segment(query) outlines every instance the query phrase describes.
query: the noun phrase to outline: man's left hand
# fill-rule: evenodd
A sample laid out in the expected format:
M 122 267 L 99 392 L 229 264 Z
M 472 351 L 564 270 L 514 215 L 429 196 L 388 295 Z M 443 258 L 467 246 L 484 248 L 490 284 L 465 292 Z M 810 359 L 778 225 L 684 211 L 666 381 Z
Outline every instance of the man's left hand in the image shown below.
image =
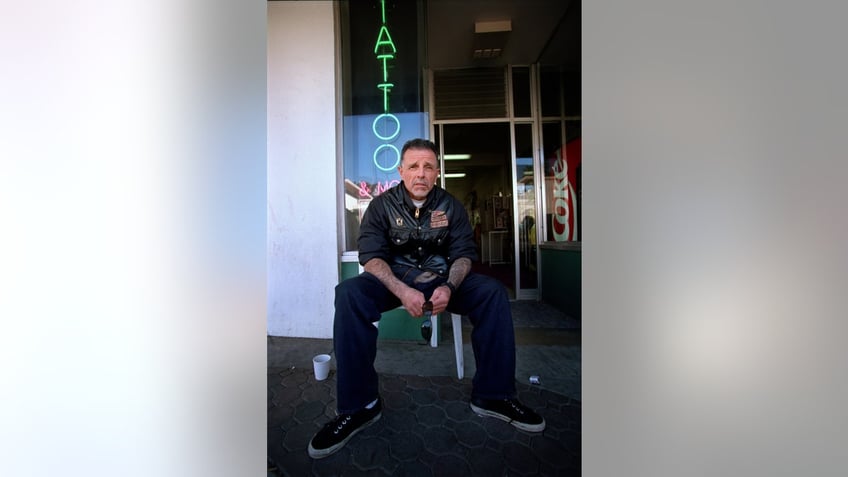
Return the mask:
M 452 292 L 451 292 L 450 288 L 443 286 L 438 286 L 434 291 L 430 298 L 433 305 L 433 315 L 437 315 L 445 311 L 451 297 Z

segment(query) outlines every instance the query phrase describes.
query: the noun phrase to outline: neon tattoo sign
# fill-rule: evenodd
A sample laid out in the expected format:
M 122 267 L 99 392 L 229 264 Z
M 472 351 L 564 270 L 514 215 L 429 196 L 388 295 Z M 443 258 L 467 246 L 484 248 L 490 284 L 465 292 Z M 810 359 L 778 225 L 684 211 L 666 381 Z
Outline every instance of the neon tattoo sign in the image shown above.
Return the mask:
M 400 183 L 400 180 L 391 180 L 393 181 L 377 182 L 373 190 L 366 181 L 360 181 L 358 192 L 359 198 L 368 198 L 379 195 L 386 191 L 390 188 Z
M 389 112 L 389 93 L 394 84 L 389 82 L 388 70 L 389 66 L 389 61 L 394 59 L 397 51 L 386 23 L 385 0 L 380 0 L 382 18 L 382 22 L 374 48 L 377 61 L 382 63 L 382 82 L 377 84 L 377 88 L 383 92 L 383 114 L 378 115 L 372 123 L 372 131 L 378 139 L 385 142 L 377 147 L 372 154 L 373 162 L 378 169 L 384 172 L 390 172 L 396 169 L 400 163 L 400 151 L 393 145 L 388 143 L 396 138 L 400 133 L 400 122 L 398 118 Z M 378 158 L 381 152 L 383 156 L 394 156 L 390 166 L 384 166 Z

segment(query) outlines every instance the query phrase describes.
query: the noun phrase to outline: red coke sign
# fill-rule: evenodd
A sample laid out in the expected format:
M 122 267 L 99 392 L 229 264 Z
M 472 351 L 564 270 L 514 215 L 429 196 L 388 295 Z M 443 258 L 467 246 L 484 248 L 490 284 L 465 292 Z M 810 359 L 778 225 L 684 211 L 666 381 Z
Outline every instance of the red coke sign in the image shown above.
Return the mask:
M 575 240 L 577 233 L 576 207 L 578 199 L 576 191 L 577 187 L 577 169 L 581 161 L 581 140 L 578 138 L 567 143 L 556 152 L 557 159 L 553 167 L 554 177 L 554 185 L 553 189 L 554 203 L 553 219 L 552 224 L 554 241 L 570 241 Z

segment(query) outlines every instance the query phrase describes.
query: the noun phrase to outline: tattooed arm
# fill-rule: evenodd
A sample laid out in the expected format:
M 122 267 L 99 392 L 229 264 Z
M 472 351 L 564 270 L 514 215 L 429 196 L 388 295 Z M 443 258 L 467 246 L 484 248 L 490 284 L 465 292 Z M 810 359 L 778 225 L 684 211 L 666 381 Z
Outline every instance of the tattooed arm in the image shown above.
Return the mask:
M 450 268 L 449 272 L 448 281 L 456 288 L 458 288 L 469 272 L 471 268 L 471 260 L 467 258 L 463 257 L 454 261 Z
M 373 258 L 364 265 L 365 271 L 373 275 L 393 294 L 399 299 L 406 310 L 413 316 L 419 316 L 423 315 L 423 311 L 422 307 L 425 301 L 423 293 L 406 285 L 393 274 L 388 264 L 382 258 Z
M 471 270 L 471 259 L 463 257 L 453 262 L 449 270 L 448 281 L 456 290 Z M 452 289 L 446 286 L 440 286 L 436 288 L 431 297 L 431 301 L 433 304 L 433 313 L 438 314 L 445 310 L 453 293 Z

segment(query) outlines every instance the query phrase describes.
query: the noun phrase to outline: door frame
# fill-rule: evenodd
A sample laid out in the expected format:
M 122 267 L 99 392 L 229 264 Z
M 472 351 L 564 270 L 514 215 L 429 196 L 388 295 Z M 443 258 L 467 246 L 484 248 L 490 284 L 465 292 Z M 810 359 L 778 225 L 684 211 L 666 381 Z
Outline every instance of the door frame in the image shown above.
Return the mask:
M 544 172 L 542 168 L 542 145 L 538 104 L 539 96 L 538 65 L 505 65 L 507 116 L 499 118 L 475 118 L 435 120 L 435 115 L 433 70 L 426 69 L 430 138 L 439 137 L 437 145 L 439 152 L 440 169 L 445 172 L 444 153 L 444 138 L 443 129 L 444 125 L 461 124 L 508 123 L 510 134 L 510 170 L 512 193 L 512 219 L 513 271 L 516 300 L 540 300 L 541 280 L 541 258 L 539 253 L 536 254 L 536 288 L 523 288 L 521 282 L 518 200 L 516 143 L 515 128 L 516 124 L 530 124 L 532 137 L 532 157 L 535 201 L 534 211 L 536 220 L 535 246 L 537 250 L 541 240 L 546 232 L 544 221 L 539 219 L 545 213 L 543 200 Z M 530 82 L 530 102 L 531 116 L 516 119 L 514 112 L 513 89 L 513 67 L 529 68 Z M 440 187 L 445 188 L 445 178 L 443 173 L 440 178 Z

